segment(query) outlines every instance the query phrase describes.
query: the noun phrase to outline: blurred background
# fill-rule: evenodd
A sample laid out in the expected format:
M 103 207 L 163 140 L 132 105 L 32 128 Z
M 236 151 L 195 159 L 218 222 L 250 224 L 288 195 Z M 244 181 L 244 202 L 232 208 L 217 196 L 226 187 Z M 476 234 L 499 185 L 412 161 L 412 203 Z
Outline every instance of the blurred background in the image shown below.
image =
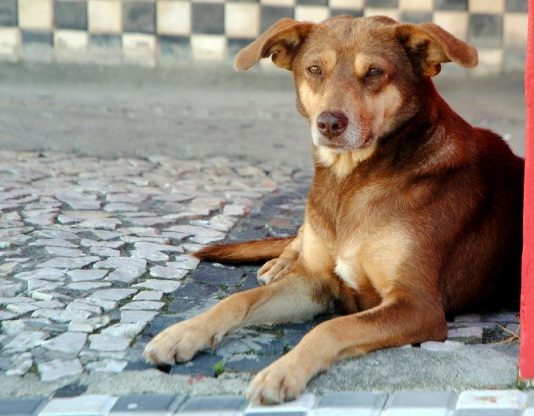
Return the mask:
M 524 121 L 523 80 L 527 30 L 527 0 L 98 0 L 0 0 L 0 146 L 4 149 L 33 150 L 57 150 L 104 156 L 162 154 L 191 158 L 222 154 L 258 160 L 269 158 L 278 162 L 303 167 L 310 166 L 308 128 L 295 112 L 291 77 L 286 71 L 276 70 L 267 61 L 245 74 L 234 73 L 230 66 L 235 53 L 278 19 L 288 16 L 299 20 L 320 21 L 334 15 L 346 14 L 355 16 L 386 15 L 405 22 L 434 22 L 479 48 L 480 64 L 473 70 L 465 71 L 449 63 L 437 79 L 441 91 L 457 110 L 471 122 L 494 129 L 503 134 L 517 153 L 522 153 Z

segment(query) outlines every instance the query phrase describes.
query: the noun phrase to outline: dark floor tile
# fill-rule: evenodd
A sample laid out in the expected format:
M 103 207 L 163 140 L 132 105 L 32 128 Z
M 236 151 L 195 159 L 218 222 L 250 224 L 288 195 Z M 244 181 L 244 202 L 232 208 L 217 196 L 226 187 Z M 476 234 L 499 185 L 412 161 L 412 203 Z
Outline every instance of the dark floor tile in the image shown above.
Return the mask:
M 2 0 L 0 3 L 0 26 L 8 27 L 17 26 L 18 24 L 18 17 L 17 0 Z
M 432 22 L 433 18 L 433 16 L 432 12 L 416 11 L 405 11 L 401 13 L 400 21 L 408 23 L 415 23 Z
M 87 8 L 87 0 L 74 1 L 56 0 L 54 3 L 54 17 L 55 27 L 59 29 L 82 30 L 87 30 L 88 25 Z
M 132 32 L 152 34 L 155 33 L 156 21 L 155 1 L 127 1 L 123 3 L 123 28 L 124 32 Z
M 489 48 L 502 46 L 503 24 L 503 19 L 501 15 L 483 14 L 472 14 L 469 18 L 469 34 L 468 36 L 469 42 L 473 43 L 475 46 Z
M 528 0 L 507 0 L 506 3 L 506 10 L 510 12 L 528 12 Z
M 45 32 L 26 30 L 21 30 L 21 36 L 22 44 L 36 44 L 52 46 L 53 44 L 53 34 L 50 32 Z
M 261 31 L 263 32 L 277 21 L 282 18 L 287 17 L 294 18 L 294 9 L 290 7 L 268 6 L 262 6 L 261 11 Z
M 468 9 L 468 0 L 434 0 L 434 3 L 435 9 L 440 10 L 463 10 L 467 11 Z
M 192 3 L 192 29 L 193 33 L 210 34 L 225 34 L 225 17 L 224 4 L 212 3 Z
M 361 9 L 357 10 L 345 9 L 340 9 L 334 8 L 332 9 L 331 10 L 331 16 L 341 16 L 343 15 L 357 17 L 362 17 L 363 15 L 363 10 Z
M 367 7 L 388 8 L 397 8 L 398 6 L 398 0 L 366 0 L 365 5 Z

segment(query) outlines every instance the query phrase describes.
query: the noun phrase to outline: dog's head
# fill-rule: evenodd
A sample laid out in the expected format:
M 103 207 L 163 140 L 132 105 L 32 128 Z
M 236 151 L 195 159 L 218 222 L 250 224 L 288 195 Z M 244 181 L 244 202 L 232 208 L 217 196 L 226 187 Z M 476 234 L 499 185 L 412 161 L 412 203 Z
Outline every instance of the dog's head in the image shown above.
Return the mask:
M 310 122 L 313 141 L 315 145 L 334 153 L 351 151 L 365 158 L 372 153 L 379 138 L 389 133 L 416 114 L 421 106 L 421 87 L 426 79 L 439 73 L 442 63 L 453 61 L 465 67 L 474 67 L 477 63 L 477 53 L 475 49 L 434 24 L 402 24 L 386 17 L 354 18 L 343 16 L 329 19 L 319 24 L 300 22 L 287 18 L 277 22 L 237 55 L 235 62 L 236 69 L 245 70 L 254 65 L 259 59 L 271 56 L 274 63 L 278 66 L 292 71 L 296 84 L 298 109 Z

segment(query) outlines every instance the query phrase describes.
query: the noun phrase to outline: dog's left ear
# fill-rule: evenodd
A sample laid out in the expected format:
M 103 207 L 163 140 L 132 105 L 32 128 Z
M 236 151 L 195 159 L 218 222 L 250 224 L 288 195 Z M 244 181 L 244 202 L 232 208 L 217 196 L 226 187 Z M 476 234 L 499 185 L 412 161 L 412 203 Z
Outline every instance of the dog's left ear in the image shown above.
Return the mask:
M 476 49 L 470 45 L 457 38 L 439 26 L 432 23 L 425 23 L 421 24 L 405 24 L 399 25 L 396 29 L 396 34 L 398 38 L 407 50 L 409 55 L 419 64 L 423 75 L 431 77 L 438 74 L 441 69 L 441 63 L 444 63 L 453 61 L 464 67 L 469 68 L 475 67 L 478 62 L 478 54 Z
M 283 18 L 275 23 L 250 44 L 240 51 L 235 58 L 234 67 L 237 71 L 241 71 L 251 68 L 260 58 L 266 58 L 272 55 L 272 60 L 277 66 L 290 70 L 293 59 L 298 49 L 311 29 L 316 24 L 305 22 L 299 22 L 289 18 Z

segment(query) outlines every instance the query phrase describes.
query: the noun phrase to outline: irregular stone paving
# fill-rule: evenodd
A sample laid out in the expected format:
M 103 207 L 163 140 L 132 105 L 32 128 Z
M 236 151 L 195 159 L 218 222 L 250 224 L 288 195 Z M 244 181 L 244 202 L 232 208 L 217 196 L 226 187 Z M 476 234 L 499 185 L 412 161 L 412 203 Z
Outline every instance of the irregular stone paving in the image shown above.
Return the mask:
M 140 360 L 136 338 L 161 311 L 175 301 L 170 294 L 188 285 L 184 279 L 199 263 L 187 254 L 209 243 L 223 240 L 237 221 L 252 210 L 263 197 L 291 178 L 291 170 L 249 165 L 245 162 L 216 158 L 202 161 L 176 160 L 164 157 L 107 160 L 62 154 L 27 152 L 0 152 L 0 371 L 8 375 L 24 376 L 27 372 L 38 373 L 41 381 L 51 381 L 88 372 L 120 372 L 132 361 Z M 202 293 L 191 292 L 190 296 L 198 298 Z
M 232 293 L 257 286 L 255 266 L 235 267 L 204 263 L 200 264 L 187 254 L 203 245 L 225 239 L 242 240 L 294 234 L 302 219 L 309 177 L 298 172 L 218 158 L 201 161 L 183 161 L 162 157 L 110 160 L 55 154 L 0 152 L 0 371 L 15 376 L 37 373 L 42 381 L 74 380 L 85 372 L 111 373 L 152 368 L 142 361 L 141 352 L 150 338 L 169 325 L 194 315 Z M 225 338 L 216 352 L 201 352 L 192 362 L 161 369 L 174 374 L 215 377 L 221 373 L 256 372 L 290 349 L 316 324 L 332 316 L 327 314 L 308 322 L 243 329 Z M 472 344 L 517 342 L 519 328 L 516 312 L 504 312 L 488 315 L 462 315 L 449 322 L 449 339 L 444 342 L 430 342 L 404 348 L 419 348 L 435 354 L 453 353 Z

